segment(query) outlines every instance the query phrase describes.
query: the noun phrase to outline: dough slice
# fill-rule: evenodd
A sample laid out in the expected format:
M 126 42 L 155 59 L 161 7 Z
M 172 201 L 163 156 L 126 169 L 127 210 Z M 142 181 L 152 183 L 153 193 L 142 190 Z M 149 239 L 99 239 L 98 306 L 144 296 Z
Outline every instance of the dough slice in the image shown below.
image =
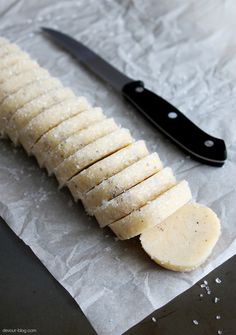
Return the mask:
M 39 64 L 35 61 L 27 59 L 22 58 L 16 63 L 9 67 L 2 69 L 0 73 L 0 83 L 1 83 L 7 80 L 13 76 L 17 75 L 27 70 L 35 68 L 39 68 Z
M 43 69 L 39 67 L 40 68 L 36 68 L 28 70 L 15 76 L 10 77 L 9 79 L 5 81 L 0 84 L 0 101 L 1 103 L 4 99 L 20 89 L 26 85 L 40 79 L 44 77 L 49 77 L 49 75 L 48 71 Z
M 70 178 L 71 178 L 85 168 L 91 165 L 105 157 L 132 143 L 133 139 L 128 130 L 123 128 L 109 134 L 89 144 L 68 158 L 64 161 L 54 170 L 55 174 L 61 188 Z
M 157 153 L 152 153 L 127 167 L 118 173 L 107 179 L 82 196 L 81 198 L 83 203 L 89 214 L 92 214 L 95 209 L 99 206 L 101 206 L 103 202 L 111 199 L 116 197 L 125 191 L 161 170 L 162 168 L 162 164 L 159 157 Z
M 18 62 L 22 59 L 26 59 L 30 60 L 29 55 L 27 53 L 21 52 L 17 52 L 15 53 L 7 54 L 2 57 L 0 57 L 0 72 L 3 69 L 7 68 L 17 63 Z
M 203 263 L 211 253 L 220 235 L 220 223 L 218 217 L 211 209 L 201 205 L 192 203 L 188 203 L 182 207 L 158 225 L 145 231 L 140 238 L 142 246 L 149 256 L 158 264 L 165 268 L 175 271 L 189 271 L 194 269 Z
M 101 160 L 81 172 L 71 179 L 67 184 L 75 200 L 81 199 L 81 194 L 87 192 L 94 187 L 100 183 L 104 180 L 108 178 L 129 166 L 139 160 L 148 155 L 148 150 L 146 146 L 144 141 L 141 140 L 133 143 L 124 148 Z
M 77 114 L 86 109 L 90 106 L 87 101 L 84 97 L 78 97 L 70 99 L 61 102 L 61 103 L 51 107 L 38 115 L 29 122 L 25 128 L 21 131 L 19 140 L 29 155 L 31 154 L 31 150 L 33 146 L 37 141 L 40 137 L 59 124 L 65 120 Z
M 94 214 L 99 224 L 102 228 L 123 217 L 124 217 L 133 211 L 143 206 L 149 202 L 153 200 L 162 193 L 166 191 L 175 185 L 176 181 L 171 168 L 167 167 L 159 172 L 126 191 L 115 198 L 105 203 L 100 207 L 96 210 Z
M 2 46 L 1 44 L 0 53 L 0 58 L 4 57 L 4 56 L 9 54 L 12 53 L 21 52 L 20 48 L 15 44 L 11 43 L 6 43 Z
M 85 128 L 94 123 L 104 119 L 105 117 L 103 113 L 101 108 L 90 108 L 64 121 L 57 126 L 53 128 L 42 136 L 39 140 L 34 146 L 32 150 L 37 150 L 37 152 L 41 152 L 40 155 L 40 165 L 44 166 L 45 161 L 50 155 L 52 150 L 63 141 L 70 136 L 76 132 Z M 53 171 L 49 171 L 49 175 Z
M 191 200 L 191 192 L 189 187 L 187 181 L 184 180 L 164 193 L 159 196 L 155 199 L 139 209 L 134 211 L 125 217 L 109 225 L 109 226 L 117 236 L 121 240 L 129 239 L 138 235 L 142 233 L 147 229 L 155 226 L 159 224 L 169 216 L 184 205 Z
M 19 135 L 21 130 L 37 115 L 44 111 L 44 110 L 53 106 L 65 100 L 75 97 L 74 93 L 70 88 L 58 87 L 59 86 L 50 88 L 48 85 L 44 86 L 40 85 L 39 90 L 41 92 L 43 88 L 44 93 L 31 100 L 27 103 L 21 108 L 14 113 L 9 121 L 6 131 L 8 135 L 14 144 L 18 144 Z M 45 94 L 45 89 L 47 90 Z
M 11 43 L 5 38 L 1 37 L 0 38 L 0 47 L 2 48 L 4 45 L 9 44 Z
M 47 91 L 57 87 L 58 88 L 62 86 L 60 81 L 58 79 L 45 77 L 40 80 L 35 81 L 26 85 L 5 99 L 4 100 L 0 107 L 0 118 L 1 122 L 0 126 L 0 130 L 4 135 L 8 130 L 8 125 L 9 121 L 16 111 L 25 105 L 25 104 L 34 99 L 34 98 L 43 94 Z
M 74 154 L 74 153 L 90 143 L 112 132 L 113 132 L 119 128 L 113 119 L 105 119 L 91 126 L 72 135 L 68 138 L 63 141 L 56 147 L 54 149 L 47 158 L 45 165 L 48 171 L 52 172 L 56 167 L 68 157 Z M 39 160 L 41 149 L 38 153 L 37 150 L 32 150 L 33 154 L 35 154 L 38 160 Z

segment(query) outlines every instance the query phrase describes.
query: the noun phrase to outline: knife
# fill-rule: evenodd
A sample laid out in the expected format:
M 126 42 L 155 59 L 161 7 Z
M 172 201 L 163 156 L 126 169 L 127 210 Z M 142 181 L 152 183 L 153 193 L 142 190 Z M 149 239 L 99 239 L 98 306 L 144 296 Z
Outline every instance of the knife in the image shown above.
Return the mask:
M 200 162 L 210 165 L 217 166 L 222 166 L 227 158 L 227 153 L 225 143 L 222 139 L 215 138 L 202 130 L 175 107 L 161 97 L 149 90 L 145 88 L 144 83 L 139 80 L 134 80 L 122 73 L 94 52 L 80 42 L 69 36 L 63 33 L 53 29 L 42 27 L 43 32 L 47 33 L 55 42 L 68 51 L 80 62 L 94 72 L 94 73 L 107 82 L 117 91 L 121 94 L 147 118 L 157 128 L 189 155 Z

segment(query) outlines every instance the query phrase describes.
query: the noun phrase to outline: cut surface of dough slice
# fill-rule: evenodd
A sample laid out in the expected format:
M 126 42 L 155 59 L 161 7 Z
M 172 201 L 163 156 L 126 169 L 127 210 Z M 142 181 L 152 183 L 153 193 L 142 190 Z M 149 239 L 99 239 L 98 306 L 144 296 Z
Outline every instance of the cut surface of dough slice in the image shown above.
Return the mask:
M 116 197 L 125 191 L 161 170 L 162 168 L 162 164 L 159 157 L 157 153 L 152 153 L 127 167 L 118 173 L 107 179 L 82 196 L 82 201 L 89 214 L 93 214 L 94 209 L 102 205 L 103 202 L 111 199 Z
M 56 105 L 51 107 L 33 118 L 21 132 L 19 140 L 29 155 L 31 153 L 31 149 L 40 137 L 59 124 L 65 120 L 85 110 L 89 107 L 87 100 L 83 97 L 78 97 L 66 100 Z
M 90 108 L 64 121 L 57 126 L 53 128 L 42 136 L 36 144 L 34 145 L 33 150 L 36 148 L 37 152 L 41 150 L 41 157 L 43 153 L 42 162 L 42 167 L 46 163 L 46 159 L 54 148 L 67 138 L 76 132 L 85 128 L 94 123 L 104 119 L 105 117 L 103 113 L 101 108 Z M 52 171 L 48 170 L 50 175 Z
M 9 79 L 5 81 L 0 84 L 0 102 L 2 102 L 5 98 L 9 96 L 13 93 L 17 91 L 26 85 L 32 82 L 42 78 L 45 77 L 49 77 L 49 75 L 48 71 L 43 69 L 39 67 L 35 67 L 37 68 L 29 69 L 27 70 L 9 78 Z
M 24 105 L 23 107 L 19 109 L 14 113 L 9 121 L 7 128 L 7 133 L 10 138 L 14 144 L 18 144 L 18 140 L 20 132 L 34 117 L 44 111 L 44 110 L 49 108 L 56 104 L 68 99 L 75 97 L 74 93 L 70 88 L 50 87 L 46 85 L 47 92 L 38 96 Z M 39 92 L 41 92 L 43 88 L 39 87 Z
M 9 67 L 5 68 L 0 71 L 0 83 L 1 83 L 7 80 L 11 77 L 19 74 L 27 70 L 35 68 L 39 68 L 39 64 L 35 61 L 22 58 L 24 59 L 19 59 L 19 62 L 16 63 Z
M 109 226 L 117 236 L 119 238 L 123 240 L 131 238 L 141 234 L 147 229 L 155 226 L 159 224 L 169 216 L 185 204 L 191 200 L 191 192 L 187 182 L 184 180 L 162 194 L 152 201 L 145 205 L 139 209 L 134 211 L 125 217 L 109 225 Z
M 140 140 L 131 144 L 126 147 L 99 161 L 83 171 L 71 179 L 67 184 L 75 200 L 78 200 L 82 194 L 87 192 L 100 183 L 105 180 L 129 166 L 139 160 L 148 155 L 148 150 L 146 146 L 144 141 Z
M 27 53 L 21 52 L 15 52 L 17 53 L 12 53 L 8 55 L 8 54 L 0 58 L 0 71 L 14 65 L 15 64 L 21 59 L 26 59 L 30 60 L 29 55 Z
M 30 83 L 26 85 L 5 99 L 4 100 L 0 107 L 1 112 L 0 113 L 0 118 L 1 122 L 0 129 L 2 133 L 7 133 L 8 129 L 8 125 L 9 121 L 16 111 L 22 107 L 27 103 L 36 97 L 41 95 L 46 92 L 46 91 L 56 87 L 58 88 L 62 86 L 58 79 L 45 77 L 40 80 Z
M 20 48 L 15 44 L 13 43 L 7 43 L 2 46 L 1 45 L 0 52 L 0 58 L 12 53 L 21 52 Z
M 157 196 L 166 191 L 175 185 L 176 181 L 171 168 L 167 167 L 155 174 L 111 200 L 104 203 L 100 207 L 95 210 L 94 214 L 99 224 L 102 228 L 108 225 L 121 218 L 126 216 L 133 211 L 140 208 L 146 204 L 150 201 L 154 200 Z
M 189 271 L 194 269 L 203 263 L 211 253 L 220 235 L 220 223 L 218 217 L 211 209 L 201 205 L 193 203 L 189 203 L 179 209 L 160 224 L 152 228 L 145 231 L 140 237 L 142 247 L 153 260 L 160 265 L 165 268 L 176 271 Z
M 106 119 L 93 125 L 70 136 L 70 137 L 63 141 L 57 146 L 54 149 L 48 157 L 47 157 L 45 165 L 48 171 L 52 171 L 62 162 L 68 157 L 74 154 L 74 153 L 90 143 L 93 142 L 99 138 L 104 136 L 112 132 L 113 132 L 119 128 L 113 119 Z M 39 157 L 38 152 L 32 151 L 37 157 Z M 35 148 L 38 145 L 36 144 Z
M 71 178 L 85 168 L 91 165 L 105 157 L 132 143 L 133 139 L 130 133 L 127 129 L 122 128 L 97 140 L 89 144 L 68 158 L 64 161 L 54 170 L 55 174 L 61 188 L 70 178 Z

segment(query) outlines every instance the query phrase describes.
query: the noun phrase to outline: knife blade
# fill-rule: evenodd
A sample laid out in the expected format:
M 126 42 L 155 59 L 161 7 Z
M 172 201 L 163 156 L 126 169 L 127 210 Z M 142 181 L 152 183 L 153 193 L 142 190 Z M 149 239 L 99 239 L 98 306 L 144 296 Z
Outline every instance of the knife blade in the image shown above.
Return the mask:
M 98 76 L 111 85 L 114 89 L 120 93 L 134 106 L 157 128 L 189 155 L 193 158 L 203 163 L 214 166 L 222 166 L 227 158 L 227 154 L 225 142 L 221 139 L 212 136 L 203 131 L 175 107 L 164 99 L 153 92 L 145 88 L 144 83 L 139 80 L 133 80 L 118 70 L 93 51 L 80 42 L 69 36 L 59 31 L 49 28 L 42 27 L 43 32 L 50 36 L 52 40 L 68 51 L 72 55 L 80 62 L 94 72 Z

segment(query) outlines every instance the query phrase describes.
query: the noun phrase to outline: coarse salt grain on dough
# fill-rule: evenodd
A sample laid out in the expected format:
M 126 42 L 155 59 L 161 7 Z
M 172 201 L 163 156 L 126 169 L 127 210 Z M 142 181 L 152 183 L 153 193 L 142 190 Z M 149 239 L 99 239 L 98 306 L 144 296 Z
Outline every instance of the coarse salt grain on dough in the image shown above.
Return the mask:
M 68 138 L 63 141 L 57 146 L 56 146 L 47 158 L 45 164 L 48 170 L 52 171 L 62 162 L 68 157 L 72 155 L 77 151 L 83 147 L 96 140 L 99 138 L 104 136 L 118 129 L 119 128 L 113 119 L 105 119 L 78 132 L 72 135 Z
M 130 133 L 127 129 L 121 128 L 89 144 L 68 158 L 64 161 L 54 170 L 55 174 L 61 188 L 70 178 L 71 178 L 85 168 L 93 164 L 97 161 L 128 145 L 134 141 Z
M 27 53 L 21 52 L 17 52 L 15 53 L 7 54 L 0 58 L 0 71 L 4 69 L 9 68 L 20 61 L 22 59 L 26 59 L 30 60 L 29 55 Z
M 95 210 L 94 214 L 99 224 L 102 228 L 123 217 L 135 210 L 138 209 L 146 204 L 150 201 L 154 200 L 157 196 L 166 191 L 172 187 L 176 184 L 176 180 L 171 169 L 172 168 L 167 167 L 159 172 L 144 180 L 135 186 L 109 201 L 106 202 Z
M 49 90 L 57 87 L 57 88 L 61 87 L 61 83 L 58 79 L 45 77 L 35 81 L 26 85 L 5 99 L 1 105 L 2 128 L 1 129 L 3 133 L 7 133 L 9 128 L 8 125 L 11 118 L 17 110 L 36 97 L 41 95 L 45 93 L 45 92 Z
M 11 77 L 5 81 L 1 83 L 0 84 L 0 104 L 6 97 L 10 96 L 10 95 L 23 87 L 28 84 L 44 77 L 49 77 L 49 75 L 48 71 L 43 69 L 39 67 L 34 67 L 36 68 L 26 70 L 25 72 L 22 72 L 16 75 Z M 1 109 L 0 111 L 0 116 L 1 114 Z
M 140 140 L 131 144 L 94 164 L 77 175 L 70 180 L 67 184 L 75 200 L 77 200 L 82 197 L 82 195 L 100 183 L 108 178 L 124 169 L 128 166 L 148 155 L 148 150 L 144 141 Z
M 68 99 L 75 97 L 74 93 L 70 88 L 58 87 L 54 87 L 50 88 L 46 85 L 47 91 L 42 94 L 43 95 L 38 96 L 24 105 L 23 107 L 19 109 L 14 113 L 9 121 L 7 128 L 7 133 L 10 138 L 14 144 L 18 144 L 19 135 L 21 130 L 37 115 L 44 111 L 46 109 L 51 107 L 56 104 Z
M 111 199 L 116 197 L 123 192 L 129 189 L 135 185 L 141 182 L 147 178 L 161 170 L 163 166 L 157 153 L 152 153 L 127 167 L 118 173 L 105 180 L 87 193 L 82 196 L 82 201 L 89 214 L 93 215 L 93 210 L 100 206 L 103 202 Z
M 184 180 L 164 193 L 159 196 L 155 199 L 139 209 L 134 211 L 125 217 L 109 225 L 109 226 L 117 236 L 119 238 L 123 240 L 131 238 L 141 234 L 147 229 L 159 224 L 169 216 L 189 201 L 191 200 L 191 192 L 188 185 L 187 181 Z
M 188 271 L 192 270 L 200 265 L 205 261 L 212 251 L 220 235 L 220 224 L 216 214 L 210 209 L 202 205 L 190 203 L 182 207 L 158 225 L 145 231 L 140 237 L 141 243 L 143 248 L 154 261 L 163 267 L 176 271 Z
M 0 51 L 0 58 L 6 55 L 17 52 L 21 52 L 20 48 L 15 44 L 7 43 L 4 44 L 6 45 L 1 46 Z
M 23 146 L 29 155 L 31 154 L 31 150 L 33 146 L 40 137 L 59 124 L 72 116 L 76 115 L 87 109 L 89 105 L 87 101 L 84 97 L 78 97 L 66 100 L 56 105 L 51 107 L 38 115 L 30 121 L 27 125 L 21 132 L 20 137 L 20 141 Z
M 39 64 L 35 61 L 22 58 L 24 59 L 20 59 L 19 62 L 15 63 L 15 64 L 0 71 L 0 83 L 1 83 L 7 80 L 11 77 L 15 75 L 19 74 L 27 70 L 35 68 L 39 68 Z
M 83 129 L 88 127 L 90 125 L 100 121 L 104 119 L 105 117 L 101 108 L 90 108 L 64 121 L 57 126 L 53 128 L 42 136 L 39 141 L 35 144 L 32 150 L 37 150 L 38 152 L 41 147 L 41 152 L 40 156 L 39 163 L 47 168 L 49 174 L 50 176 L 52 172 L 47 165 L 47 158 L 50 154 L 53 149 L 63 141 L 70 136 L 76 132 Z

